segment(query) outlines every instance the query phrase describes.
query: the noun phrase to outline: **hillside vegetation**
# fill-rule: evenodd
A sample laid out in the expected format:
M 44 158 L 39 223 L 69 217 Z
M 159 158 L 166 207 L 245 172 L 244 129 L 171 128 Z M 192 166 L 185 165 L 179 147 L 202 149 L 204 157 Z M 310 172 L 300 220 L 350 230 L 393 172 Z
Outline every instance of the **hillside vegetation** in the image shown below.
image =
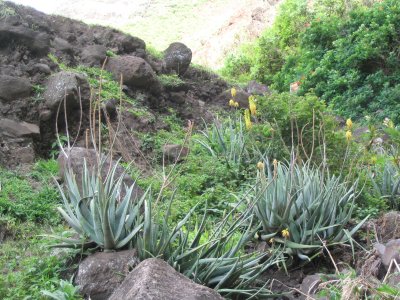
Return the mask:
M 88 105 L 66 106 L 67 100 L 58 102 L 59 110 L 65 104 L 65 120 L 54 119 L 58 131 L 50 131 L 49 118 L 45 119 L 49 138 L 33 164 L 0 168 L 0 299 L 84 299 L 91 295 L 87 286 L 109 285 L 92 281 L 86 286 L 81 285 L 84 262 L 101 257 L 115 257 L 127 250 L 134 254 L 139 265 L 157 259 L 164 261 L 174 270 L 218 298 L 218 293 L 227 299 L 302 299 L 306 297 L 334 299 L 396 299 L 400 296 L 399 273 L 400 172 L 399 61 L 400 3 L 395 0 L 370 1 L 358 0 L 284 0 L 274 23 L 255 43 L 244 45 L 234 56 L 228 56 L 221 73 L 230 84 L 204 68 L 190 66 L 183 72 L 179 65 L 176 72 L 160 67 L 165 63 L 163 54 L 146 49 L 144 42 L 107 28 L 96 27 L 97 35 L 83 35 L 90 43 L 102 36 L 107 63 L 88 66 L 84 59 L 85 40 L 71 40 L 78 55 L 73 56 L 63 43 L 48 43 L 49 54 L 30 58 L 51 66 L 48 73 L 38 76 L 32 92 L 16 104 L 27 103 L 47 113 L 43 96 L 55 75 L 74 74 L 88 81 L 80 90 Z M 139 61 L 149 74 L 134 74 L 139 83 L 125 82 L 106 64 L 121 61 L 122 68 L 129 59 Z M 65 18 L 40 16 L 39 20 L 60 25 L 51 33 L 68 38 L 71 32 L 86 32 L 86 25 L 69 20 L 70 32 L 64 28 Z M 140 268 L 135 265 L 114 273 L 100 263 L 95 275 L 111 274 L 122 285 Z M 4 13 L 0 20 L 20 14 L 21 19 L 35 12 L 0 2 Z M 4 51 L 25 51 L 26 37 L 17 48 L 11 42 Z M 75 148 L 76 154 L 69 164 L 62 162 Z M 118 286 L 106 292 L 122 295 Z M 150 279 L 147 283 L 157 280 L 156 269 Z M 130 43 L 140 44 L 133 51 Z M 172 288 L 164 293 L 179 293 Z

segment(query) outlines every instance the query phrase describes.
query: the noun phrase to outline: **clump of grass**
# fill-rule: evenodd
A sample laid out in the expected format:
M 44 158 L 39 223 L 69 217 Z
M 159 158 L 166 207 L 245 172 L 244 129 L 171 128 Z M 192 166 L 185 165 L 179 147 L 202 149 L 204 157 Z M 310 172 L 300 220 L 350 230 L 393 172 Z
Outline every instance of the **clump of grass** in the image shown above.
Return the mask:
M 161 74 L 163 75 L 159 75 L 158 78 L 160 82 L 164 87 L 171 88 L 182 86 L 185 82 L 176 74 Z

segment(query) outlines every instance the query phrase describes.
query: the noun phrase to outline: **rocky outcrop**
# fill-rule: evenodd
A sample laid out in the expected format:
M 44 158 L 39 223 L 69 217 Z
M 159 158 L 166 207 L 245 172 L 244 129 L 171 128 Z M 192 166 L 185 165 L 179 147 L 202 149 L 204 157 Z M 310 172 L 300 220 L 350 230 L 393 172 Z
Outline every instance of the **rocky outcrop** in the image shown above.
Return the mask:
M 7 101 L 5 102 L 10 102 L 17 99 L 29 97 L 32 91 L 32 86 L 29 80 L 25 78 L 9 76 L 7 75 L 0 75 L 0 100 Z
M 92 67 L 94 66 L 101 67 L 106 57 L 107 48 L 105 46 L 101 45 L 90 45 L 83 48 L 81 55 L 81 60 L 84 64 L 89 66 Z
M 138 299 L 157 300 L 161 299 L 166 300 L 221 300 L 223 299 L 216 291 L 201 285 L 195 283 L 176 271 L 164 261 L 156 258 L 152 258 L 143 261 L 129 274 L 122 283 L 111 296 L 108 300 L 134 300 Z
M 105 300 L 109 298 L 113 292 L 123 281 L 130 271 L 134 269 L 139 262 L 135 250 L 125 250 L 127 251 L 114 252 L 110 253 L 98 252 L 86 258 L 80 263 L 75 279 L 75 284 L 78 286 L 80 294 L 93 300 Z
M 72 72 L 62 71 L 50 76 L 46 84 L 45 91 L 43 96 L 44 100 L 44 107 L 50 110 L 51 114 L 44 114 L 42 111 L 41 120 L 47 120 L 49 116 L 51 116 L 55 114 L 60 107 L 61 110 L 65 107 L 61 104 L 64 100 L 66 101 L 65 108 L 69 111 L 80 107 L 80 102 L 82 102 L 82 106 L 87 106 L 90 95 L 90 89 L 86 78 L 81 74 Z
M 164 58 L 165 68 L 168 73 L 172 71 L 179 75 L 183 75 L 187 71 L 192 59 L 192 52 L 187 46 L 182 43 L 175 42 L 171 44 L 164 52 Z

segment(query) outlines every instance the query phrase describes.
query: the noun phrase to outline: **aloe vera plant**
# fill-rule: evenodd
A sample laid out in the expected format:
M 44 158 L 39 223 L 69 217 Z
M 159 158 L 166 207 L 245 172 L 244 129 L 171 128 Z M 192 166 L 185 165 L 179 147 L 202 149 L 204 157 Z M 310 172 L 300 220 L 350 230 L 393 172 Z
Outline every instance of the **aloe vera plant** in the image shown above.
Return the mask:
M 68 223 L 80 236 L 85 238 L 85 243 L 94 243 L 104 249 L 104 251 L 112 251 L 127 246 L 143 226 L 140 210 L 147 192 L 139 199 L 132 199 L 132 194 L 135 184 L 133 184 L 129 187 L 123 186 L 123 175 L 116 176 L 117 163 L 110 167 L 106 175 L 103 179 L 99 171 L 89 170 L 85 162 L 83 172 L 81 189 L 79 186 L 71 169 L 67 169 L 65 179 L 65 187 L 58 186 L 64 204 L 63 208 L 59 207 L 59 211 Z M 75 245 L 83 243 L 81 239 L 69 239 L 63 238 L 62 241 L 68 245 Z M 101 161 L 98 170 L 100 170 L 104 161 Z
M 388 200 L 389 203 L 393 209 L 398 209 L 400 206 L 400 175 L 399 170 L 392 162 L 388 162 L 384 165 L 383 170 L 378 170 L 381 172 L 375 172 L 374 177 L 371 173 L 371 179 L 373 186 L 374 191 L 377 196 Z
M 292 163 L 288 166 L 274 161 L 273 167 L 267 158 L 264 162 L 265 168 L 260 174 L 255 194 L 256 200 L 254 211 L 262 225 L 263 233 L 261 237 L 265 240 L 273 241 L 284 246 L 288 254 L 294 254 L 303 259 L 310 259 L 309 255 L 321 250 L 323 241 L 328 244 L 347 242 L 365 221 L 365 219 L 349 232 L 345 227 L 351 217 L 354 205 L 356 182 L 350 186 L 335 176 L 330 176 L 316 168 L 311 167 L 307 162 L 301 166 Z
M 199 224 L 191 224 L 190 219 L 195 207 L 173 228 L 168 227 L 169 208 L 160 222 L 156 220 L 151 212 L 151 203 L 147 202 L 145 206 L 145 217 L 143 230 L 138 237 L 137 244 L 140 258 L 159 257 L 166 261 L 177 270 L 194 281 L 212 288 L 225 296 L 242 294 L 246 296 L 257 295 L 261 297 L 271 296 L 271 292 L 263 287 L 266 283 L 258 284 L 260 274 L 281 260 L 276 253 L 281 250 L 275 249 L 273 253 L 245 253 L 243 250 L 246 243 L 253 238 L 255 231 L 253 227 L 251 214 L 247 213 L 239 217 L 234 216 L 234 209 L 229 212 L 218 225 L 216 223 L 211 233 L 206 230 L 207 214 L 204 214 Z
M 246 142 L 245 129 L 241 117 L 236 120 L 229 118 L 225 122 L 221 122 L 217 119 L 209 128 L 205 123 L 206 129 L 200 132 L 201 136 L 197 141 L 200 144 L 214 157 L 222 157 L 230 167 L 233 164 L 239 165 L 249 160 L 249 154 L 246 148 Z

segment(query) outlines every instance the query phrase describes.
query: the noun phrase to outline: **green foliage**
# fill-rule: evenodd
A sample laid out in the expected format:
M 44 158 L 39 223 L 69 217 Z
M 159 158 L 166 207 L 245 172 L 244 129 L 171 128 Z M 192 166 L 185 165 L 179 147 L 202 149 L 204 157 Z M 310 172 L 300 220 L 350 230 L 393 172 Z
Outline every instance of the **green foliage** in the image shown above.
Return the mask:
M 49 299 L 42 294 L 42 290 L 54 291 L 58 289 L 61 275 L 61 272 L 70 271 L 67 261 L 72 255 L 68 252 L 52 253 L 53 250 L 49 248 L 49 241 L 37 237 L 38 234 L 48 231 L 47 228 L 37 224 L 26 222 L 17 225 L 20 232 L 17 240 L 7 239 L 1 243 L 0 252 L 0 298 L 5 300 L 24 299 Z M 63 227 L 56 227 L 55 231 L 62 231 Z M 80 299 L 76 297 L 71 299 Z
M 310 259 L 309 256 L 322 248 L 322 240 L 328 244 L 348 242 L 354 232 L 361 226 L 365 220 L 360 223 L 349 232 L 345 226 L 351 218 L 354 206 L 356 183 L 350 185 L 342 182 L 338 177 L 330 176 L 325 172 L 310 166 L 308 161 L 301 165 L 297 165 L 292 161 L 289 166 L 276 162 L 271 166 L 268 159 L 264 160 L 265 168 L 260 172 L 255 193 L 256 203 L 254 211 L 262 225 L 263 233 L 262 238 L 267 240 L 274 238 L 275 243 L 283 244 L 288 254 L 295 254 L 302 259 Z M 285 236 L 284 230 L 288 230 L 289 236 Z
M 128 187 L 123 187 L 123 182 L 124 174 L 120 175 L 116 175 L 117 163 L 109 169 L 103 181 L 100 171 L 90 171 L 85 162 L 83 171 L 81 188 L 79 187 L 71 170 L 67 170 L 66 175 L 66 193 L 60 185 L 59 188 L 60 193 L 64 202 L 64 208 L 58 208 L 59 211 L 71 227 L 82 237 L 88 237 L 87 243 L 93 242 L 102 248 L 106 251 L 110 251 L 125 247 L 130 243 L 142 226 L 140 214 L 140 208 L 146 195 L 146 192 L 141 200 L 133 199 L 132 195 L 135 183 Z M 62 241 L 75 247 L 82 242 L 78 239 L 61 239 Z M 99 170 L 105 168 L 105 158 L 103 158 L 98 167 Z
M 53 160 L 48 161 L 40 161 L 35 164 L 31 173 L 24 175 L 20 175 L 14 172 L 0 169 L 0 215 L 5 215 L 19 221 L 30 221 L 40 223 L 53 224 L 57 224 L 61 221 L 56 212 L 56 207 L 59 202 L 59 197 L 55 188 L 52 183 L 52 176 L 57 175 L 57 162 Z M 39 184 L 41 188 L 34 188 L 33 183 Z
M 0 19 L 5 18 L 9 16 L 14 16 L 16 13 L 14 9 L 5 4 L 3 0 L 0 0 Z
M 82 299 L 78 292 L 78 287 L 75 287 L 70 281 L 60 280 L 59 285 L 59 286 L 56 291 L 52 292 L 46 290 L 42 291 L 42 294 L 50 299 L 59 300 L 78 300 Z
M 174 88 L 179 87 L 185 84 L 185 82 L 176 74 L 162 74 L 157 76 L 160 82 L 164 87 L 169 88 Z
M 106 56 L 109 57 L 114 57 L 117 55 L 111 50 L 107 50 L 106 52 Z
M 163 52 L 162 52 L 158 50 L 154 47 L 150 45 L 146 45 L 146 50 L 147 54 L 148 54 L 154 58 L 159 59 L 159 60 L 163 59 L 164 55 Z

